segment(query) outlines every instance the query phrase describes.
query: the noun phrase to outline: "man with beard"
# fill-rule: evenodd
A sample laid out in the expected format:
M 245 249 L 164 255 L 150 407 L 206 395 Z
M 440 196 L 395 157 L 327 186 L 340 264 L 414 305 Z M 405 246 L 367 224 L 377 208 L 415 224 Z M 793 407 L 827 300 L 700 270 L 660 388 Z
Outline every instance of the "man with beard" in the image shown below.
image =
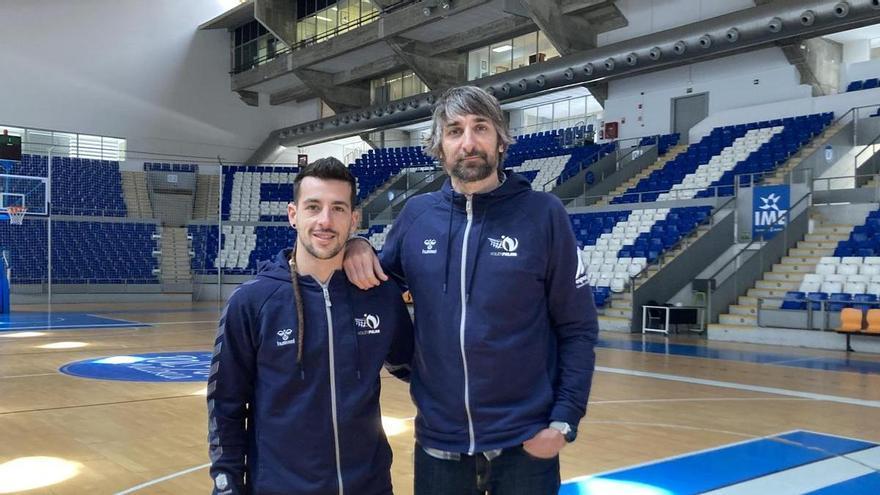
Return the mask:
M 383 363 L 399 378 L 407 379 L 412 352 L 412 325 L 397 283 L 385 283 L 366 293 L 351 285 L 341 271 L 344 246 L 358 222 L 359 212 L 355 210 L 355 179 L 340 161 L 327 157 L 301 169 L 294 182 L 294 202 L 288 206 L 289 223 L 297 230 L 295 248 L 283 250 L 273 262 L 266 262 L 253 280 L 244 283 L 232 293 L 220 319 L 208 385 L 210 471 L 216 494 L 388 495 L 392 493 L 390 474 L 391 450 L 382 428 L 379 401 L 379 374 Z
M 556 495 L 560 484 L 558 453 L 575 435 L 586 408 L 594 366 L 594 348 L 598 331 L 596 311 L 568 216 L 558 197 L 532 190 L 525 177 L 501 170 L 503 154 L 512 141 L 497 100 L 477 87 L 459 87 L 447 91 L 435 105 L 431 132 L 424 149 L 439 160 L 450 177 L 440 191 L 411 198 L 389 232 L 380 262 L 364 240 L 349 240 L 344 264 L 349 279 L 364 290 L 386 281 L 386 272 L 409 287 L 414 300 L 416 346 L 410 390 L 417 406 L 414 494 Z

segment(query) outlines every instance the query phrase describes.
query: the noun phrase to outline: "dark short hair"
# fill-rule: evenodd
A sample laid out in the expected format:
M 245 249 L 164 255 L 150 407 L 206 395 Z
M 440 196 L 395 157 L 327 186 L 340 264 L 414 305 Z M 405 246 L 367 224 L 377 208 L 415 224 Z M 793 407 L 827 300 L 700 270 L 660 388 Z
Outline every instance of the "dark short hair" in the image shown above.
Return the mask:
M 293 200 L 296 204 L 301 181 L 307 177 L 313 177 L 323 180 L 337 180 L 349 183 L 351 191 L 350 198 L 352 208 L 356 207 L 356 182 L 355 178 L 347 167 L 340 161 L 333 157 L 326 157 L 315 161 L 301 168 L 297 174 L 294 183 L 294 195 Z

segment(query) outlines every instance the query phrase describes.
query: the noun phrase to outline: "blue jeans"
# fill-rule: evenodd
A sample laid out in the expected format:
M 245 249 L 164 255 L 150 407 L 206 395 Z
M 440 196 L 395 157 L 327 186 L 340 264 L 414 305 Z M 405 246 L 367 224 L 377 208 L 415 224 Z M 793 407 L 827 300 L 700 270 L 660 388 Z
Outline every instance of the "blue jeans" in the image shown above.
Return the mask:
M 536 458 L 525 452 L 521 446 L 507 448 L 497 457 L 489 461 L 482 454 L 470 455 L 462 454 L 460 460 L 445 460 L 436 458 L 426 453 L 422 447 L 416 443 L 414 465 L 414 495 L 557 495 L 560 487 L 559 457 L 544 459 Z

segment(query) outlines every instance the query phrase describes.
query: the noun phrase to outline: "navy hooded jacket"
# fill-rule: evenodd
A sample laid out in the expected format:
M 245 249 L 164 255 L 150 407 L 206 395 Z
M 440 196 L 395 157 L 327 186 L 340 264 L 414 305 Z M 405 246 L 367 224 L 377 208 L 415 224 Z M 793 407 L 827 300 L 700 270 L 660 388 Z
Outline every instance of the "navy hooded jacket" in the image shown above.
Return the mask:
M 422 446 L 451 452 L 472 453 L 517 446 L 554 421 L 563 421 L 576 428 L 586 409 L 594 366 L 594 348 L 598 332 L 597 314 L 568 216 L 558 197 L 532 190 L 526 178 L 511 173 L 501 186 L 489 193 L 473 195 L 471 200 L 453 191 L 448 179 L 441 190 L 411 198 L 389 232 L 381 258 L 384 269 L 407 285 L 414 299 L 416 343 L 411 392 L 418 409 L 415 437 Z
M 305 321 L 302 364 L 297 364 L 298 324 L 288 263 L 289 250 L 284 250 L 274 262 L 266 263 L 254 279 L 241 285 L 232 293 L 220 320 L 208 384 L 209 440 L 214 494 L 384 495 L 392 492 L 390 472 L 392 453 L 381 425 L 379 374 L 384 361 L 396 376 L 407 379 L 412 352 L 412 325 L 397 284 L 392 281 L 370 291 L 361 291 L 349 283 L 342 271 L 336 271 L 325 287 L 310 276 L 298 276 Z

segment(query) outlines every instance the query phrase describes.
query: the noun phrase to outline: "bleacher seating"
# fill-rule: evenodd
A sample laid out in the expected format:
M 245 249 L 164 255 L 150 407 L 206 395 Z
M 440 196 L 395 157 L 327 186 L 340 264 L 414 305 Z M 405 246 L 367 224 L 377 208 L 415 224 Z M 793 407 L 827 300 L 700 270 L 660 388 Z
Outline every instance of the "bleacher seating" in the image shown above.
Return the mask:
M 399 148 L 388 148 L 372 149 L 355 160 L 355 163 L 350 165 L 351 172 L 356 177 L 358 189 L 357 194 L 358 201 L 362 201 L 390 178 L 406 168 L 417 168 L 431 167 L 435 160 L 424 154 L 420 147 L 401 147 Z
M 118 162 L 62 157 L 54 157 L 52 164 L 52 213 L 62 215 L 87 216 L 105 216 L 124 217 L 127 213 L 122 190 L 122 181 Z M 10 173 L 20 175 L 48 177 L 48 157 L 39 155 L 30 155 L 24 154 L 21 162 L 14 165 Z
M 175 172 L 183 172 L 198 173 L 198 165 L 194 164 L 164 163 L 159 163 L 145 162 L 143 166 L 145 171 Z
M 870 79 L 852 81 L 847 85 L 846 92 L 850 92 L 871 89 L 877 88 L 880 84 L 880 80 L 877 78 L 868 78 Z
M 664 252 L 677 244 L 682 238 L 687 236 L 711 214 L 711 206 L 668 208 L 617 211 L 613 212 L 570 214 L 575 235 L 582 250 L 582 258 L 586 266 L 590 285 L 594 287 L 594 297 L 598 306 L 602 306 L 612 292 L 622 292 L 630 284 L 630 279 L 642 272 L 647 265 L 656 262 Z
M 824 113 L 714 128 L 709 134 L 644 179 L 613 200 L 613 204 L 734 195 L 734 177 L 739 176 L 739 186 L 746 187 L 759 182 L 832 122 L 833 114 Z
M 821 310 L 821 301 L 826 301 L 825 308 L 830 311 L 839 311 L 845 308 L 857 308 L 863 311 L 880 307 L 877 303 L 880 296 L 880 209 L 870 212 L 864 224 L 855 227 L 847 240 L 839 241 L 832 257 L 821 257 L 813 273 L 805 274 L 798 291 L 788 291 L 779 308 L 790 310 Z
M 388 232 L 388 225 L 371 225 L 367 231 L 361 234 L 364 237 L 368 240 L 377 251 L 382 251 Z
M 158 263 L 152 252 L 157 249 L 157 240 L 152 237 L 156 234 L 156 225 L 149 223 L 129 223 L 74 221 L 57 221 L 52 222 L 53 283 L 72 284 L 159 283 L 154 270 Z M 21 284 L 46 282 L 48 269 L 46 220 L 27 218 L 22 226 L 13 226 L 6 222 L 0 222 L 0 244 L 10 255 L 9 263 L 12 271 L 12 283 Z
M 291 167 L 247 166 L 231 166 L 223 169 L 222 216 L 223 220 L 240 221 L 287 221 L 287 205 L 293 198 L 293 183 L 299 168 Z
M 193 255 L 191 265 L 196 274 L 216 274 L 218 265 L 223 268 L 223 273 L 228 275 L 251 274 L 258 270 L 260 262 L 274 259 L 275 255 L 284 248 L 294 246 L 296 232 L 288 226 L 223 225 L 222 248 L 218 257 L 217 225 L 200 225 L 190 224 L 187 231 L 192 237 L 192 245 Z

